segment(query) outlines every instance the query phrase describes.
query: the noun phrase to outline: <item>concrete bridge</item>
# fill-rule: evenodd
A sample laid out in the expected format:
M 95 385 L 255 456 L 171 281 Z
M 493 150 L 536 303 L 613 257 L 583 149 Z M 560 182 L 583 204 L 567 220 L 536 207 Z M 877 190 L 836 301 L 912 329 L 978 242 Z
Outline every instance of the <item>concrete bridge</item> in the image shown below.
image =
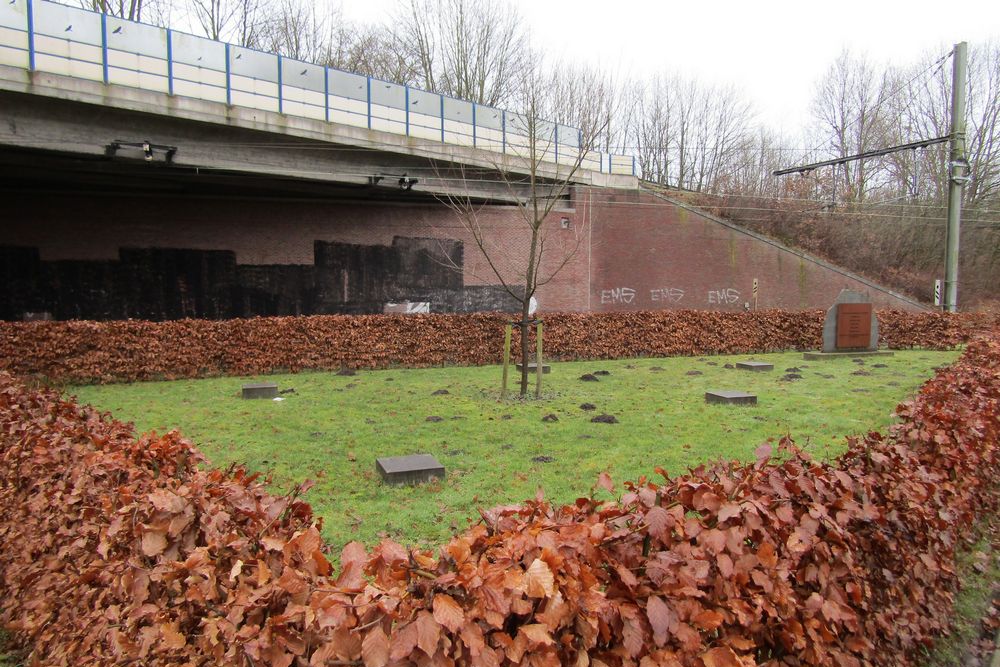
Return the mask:
M 579 154 L 580 132 L 574 127 L 527 119 L 514 113 L 355 74 L 42 0 L 4 0 L 0 5 L 0 150 L 3 175 L 24 187 L 57 186 L 104 179 L 113 184 L 132 179 L 144 187 L 215 189 L 274 188 L 378 199 L 458 194 L 489 201 L 511 201 L 525 194 L 516 178 L 528 172 L 529 135 L 535 134 L 541 180 L 564 177 L 580 158 L 574 184 L 619 188 L 636 188 L 633 157 L 595 153 Z

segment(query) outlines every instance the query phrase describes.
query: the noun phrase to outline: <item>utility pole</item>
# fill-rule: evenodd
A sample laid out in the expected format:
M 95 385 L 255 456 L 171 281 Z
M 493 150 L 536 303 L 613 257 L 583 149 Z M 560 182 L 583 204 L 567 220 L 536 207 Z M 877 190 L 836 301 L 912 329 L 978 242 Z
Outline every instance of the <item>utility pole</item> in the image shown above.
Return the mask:
M 963 186 L 969 179 L 967 170 L 969 166 L 966 157 L 966 124 L 965 120 L 967 73 L 967 45 L 965 41 L 954 45 L 953 56 L 953 69 L 951 113 L 950 156 L 948 165 L 949 185 L 945 270 L 944 311 L 957 312 L 958 268 L 961 212 Z

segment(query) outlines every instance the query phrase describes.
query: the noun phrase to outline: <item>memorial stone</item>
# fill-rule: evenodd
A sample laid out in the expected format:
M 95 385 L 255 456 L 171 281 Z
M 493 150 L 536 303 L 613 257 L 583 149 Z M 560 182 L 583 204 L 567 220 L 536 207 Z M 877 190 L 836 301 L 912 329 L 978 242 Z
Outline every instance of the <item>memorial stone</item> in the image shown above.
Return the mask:
M 417 484 L 445 477 L 445 468 L 434 456 L 425 454 L 412 455 L 393 457 L 376 458 L 376 469 L 385 483 L 398 485 L 407 484 Z
M 868 295 L 855 291 L 846 289 L 841 291 L 832 307 L 828 310 L 823 329 L 823 352 L 870 351 L 877 351 L 879 334 L 878 321 L 874 314 L 871 301 Z
M 746 361 L 742 362 L 736 362 L 736 369 L 748 370 L 756 372 L 765 371 L 770 371 L 774 369 L 773 364 L 764 362 L 750 361 Z
M 528 362 L 528 370 L 529 374 L 533 374 L 537 373 L 537 364 L 534 362 Z M 551 370 L 549 364 L 543 364 L 542 369 L 542 374 L 549 374 Z M 516 367 L 518 372 L 522 372 L 522 364 L 517 362 Z
M 711 391 L 705 393 L 705 399 L 707 403 L 746 405 L 757 405 L 757 395 L 746 393 L 747 392 L 728 390 L 721 390 L 719 391 Z
M 251 383 L 242 385 L 242 398 L 247 399 L 272 399 L 278 396 L 278 385 L 275 383 Z

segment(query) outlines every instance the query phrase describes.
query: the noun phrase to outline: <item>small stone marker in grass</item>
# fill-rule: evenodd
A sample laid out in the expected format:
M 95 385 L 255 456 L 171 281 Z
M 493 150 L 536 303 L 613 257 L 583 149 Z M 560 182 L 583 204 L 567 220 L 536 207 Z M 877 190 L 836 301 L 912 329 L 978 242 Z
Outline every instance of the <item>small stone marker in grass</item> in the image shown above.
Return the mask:
M 705 392 L 705 399 L 707 403 L 744 405 L 757 405 L 757 395 L 746 393 L 747 392 L 728 390 L 721 390 L 717 391 Z
M 531 374 L 537 373 L 537 363 L 533 362 L 528 362 L 528 372 Z M 549 364 L 542 364 L 542 374 L 549 374 L 551 370 Z M 516 366 L 517 371 L 520 372 L 522 371 L 522 364 L 518 363 Z
M 744 361 L 742 362 L 736 362 L 736 368 L 739 369 L 753 371 L 753 372 L 770 371 L 774 369 L 773 364 L 764 362 L 752 361 Z
M 445 468 L 434 456 L 425 454 L 417 454 L 404 456 L 376 458 L 376 469 L 384 482 L 392 485 L 415 484 L 427 482 L 445 477 Z
M 251 383 L 242 385 L 242 399 L 272 399 L 278 396 L 278 385 L 275 383 Z

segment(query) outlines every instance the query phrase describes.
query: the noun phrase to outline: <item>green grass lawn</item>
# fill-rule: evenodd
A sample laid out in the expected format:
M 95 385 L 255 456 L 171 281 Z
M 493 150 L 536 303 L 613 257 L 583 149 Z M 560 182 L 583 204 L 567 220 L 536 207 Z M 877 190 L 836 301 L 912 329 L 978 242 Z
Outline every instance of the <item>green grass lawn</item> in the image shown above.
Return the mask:
M 756 355 L 755 359 L 774 363 L 775 371 L 758 373 L 723 368 L 747 356 L 552 363 L 542 400 L 498 402 L 500 371 L 497 366 L 359 371 L 355 377 L 318 372 L 260 377 L 295 391 L 280 401 L 240 399 L 240 386 L 249 378 L 224 378 L 68 388 L 67 392 L 123 420 L 133 421 L 140 431 L 180 429 L 219 467 L 235 462 L 273 474 L 276 493 L 308 478 L 319 482 L 305 497 L 324 520 L 324 535 L 335 549 L 353 539 L 371 545 L 385 535 L 412 545 L 437 546 L 479 514 L 476 508 L 521 501 L 543 487 L 548 498 L 565 503 L 589 492 L 601 471 L 609 470 L 615 482 L 652 474 L 656 465 L 676 474 L 714 458 L 750 459 L 761 441 L 789 434 L 816 456 L 834 456 L 843 449 L 845 435 L 886 428 L 897 403 L 913 395 L 936 367 L 953 362 L 959 352 L 903 351 L 892 357 L 867 358 L 863 366 L 848 359 L 804 361 L 799 353 Z M 446 481 L 415 487 L 383 486 L 375 470 L 374 458 L 420 452 L 433 454 L 447 467 Z M 703 392 L 713 389 L 741 389 L 758 393 L 758 407 L 706 405 Z M 597 382 L 580 381 L 579 376 L 599 370 L 610 371 Z M 614 414 L 618 424 L 591 423 L 592 416 Z M 801 379 L 785 382 L 786 368 L 800 368 Z M 583 403 L 595 404 L 594 412 L 580 409 Z M 542 422 L 551 413 L 558 421 Z

